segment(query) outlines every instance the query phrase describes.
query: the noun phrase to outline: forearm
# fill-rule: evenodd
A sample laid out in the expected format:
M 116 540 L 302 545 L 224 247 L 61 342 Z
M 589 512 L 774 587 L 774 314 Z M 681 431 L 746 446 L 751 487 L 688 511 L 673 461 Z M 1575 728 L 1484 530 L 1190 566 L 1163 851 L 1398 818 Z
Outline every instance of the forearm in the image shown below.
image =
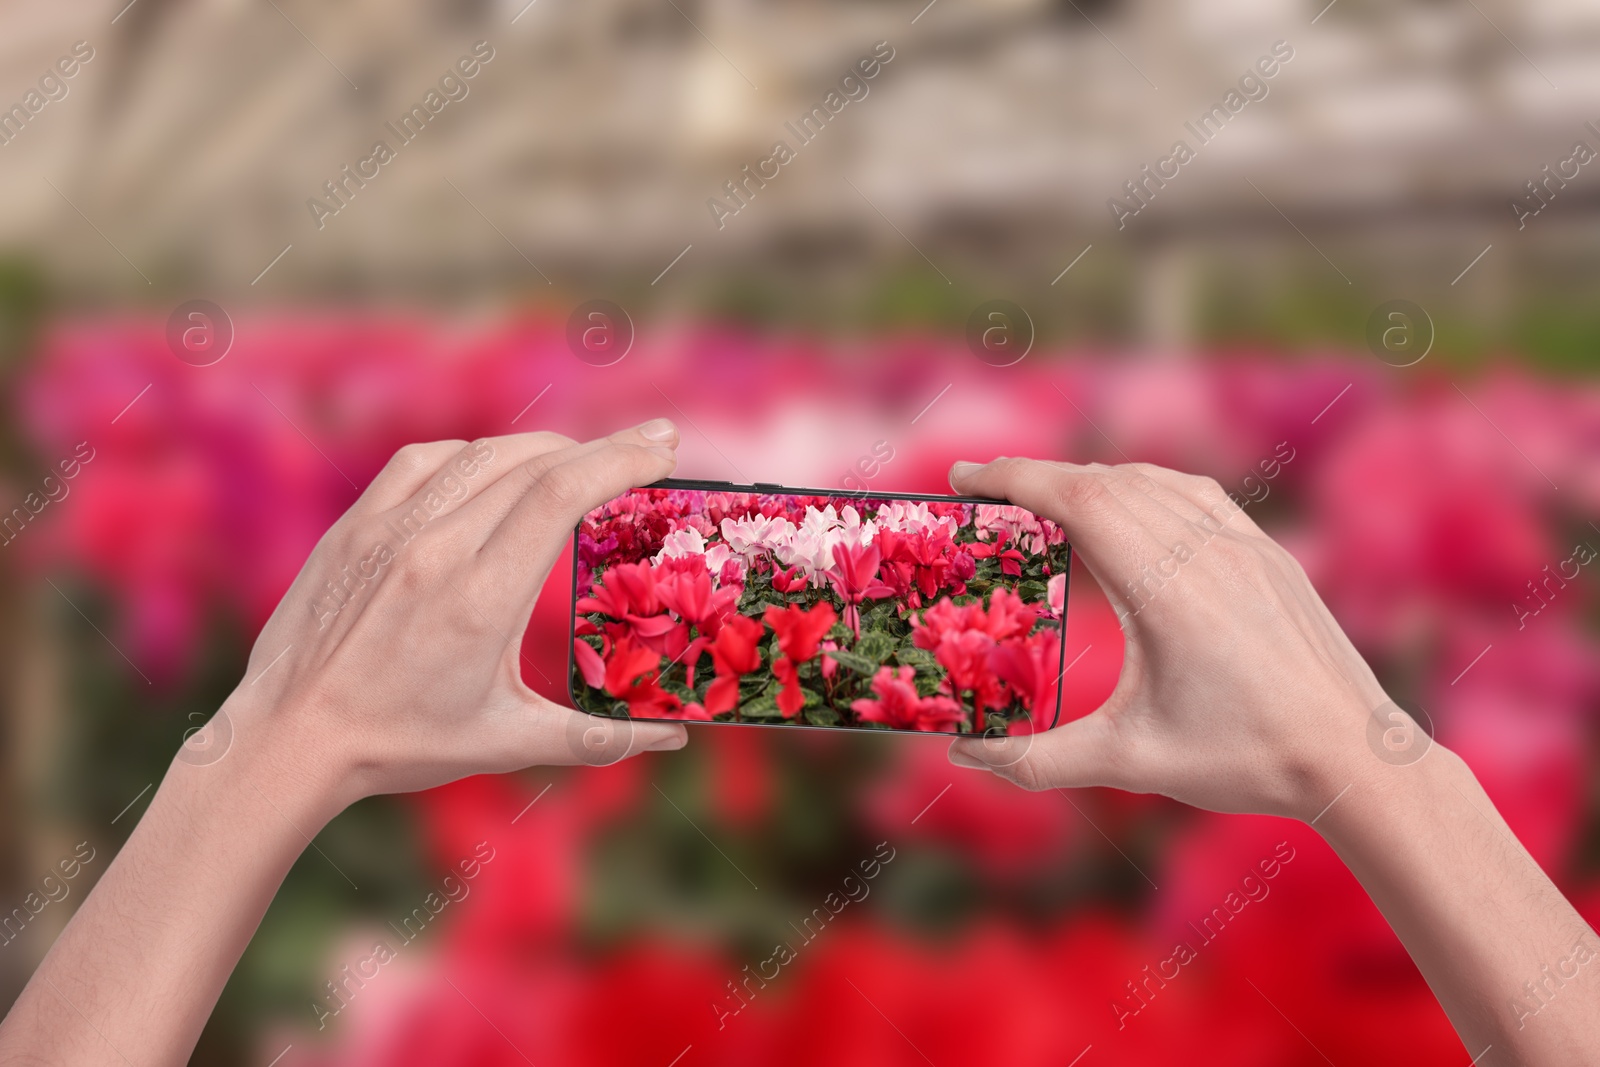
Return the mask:
M 131 1067 L 185 1063 L 223 987 L 292 863 L 336 810 L 320 789 L 308 787 L 306 769 L 268 746 L 239 736 L 221 760 L 203 767 L 176 760 L 128 841 L 45 958 L 0 1028 L 0 1062 L 98 1065 L 127 1063 Z
M 1369 893 L 1408 950 L 1473 1056 L 1481 1067 L 1579 1063 L 1600 1050 L 1600 940 L 1517 841 L 1465 764 L 1442 746 L 1437 746 L 1410 767 L 1375 763 L 1315 824 Z

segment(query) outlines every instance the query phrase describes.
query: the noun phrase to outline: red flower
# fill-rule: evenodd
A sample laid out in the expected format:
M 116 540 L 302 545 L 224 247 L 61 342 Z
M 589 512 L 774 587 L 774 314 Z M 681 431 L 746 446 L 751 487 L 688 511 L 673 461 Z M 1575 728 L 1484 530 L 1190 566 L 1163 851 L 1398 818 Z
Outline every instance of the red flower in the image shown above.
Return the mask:
M 740 677 L 756 669 L 760 662 L 758 644 L 765 630 L 759 621 L 735 614 L 726 620 L 711 648 L 717 678 L 707 690 L 704 709 L 714 715 L 735 709 L 738 703 Z
M 604 685 L 606 674 L 606 667 L 601 657 L 589 643 L 579 639 L 574 639 L 573 644 L 575 661 L 586 684 L 593 688 L 599 688 Z
M 775 631 L 782 654 L 798 663 L 808 661 L 817 654 L 819 642 L 838 619 L 832 605 L 823 603 L 808 611 L 794 604 L 786 607 L 769 606 L 765 612 L 763 621 Z
M 611 695 L 627 702 L 629 716 L 641 718 L 674 717 L 681 707 L 681 699 L 656 685 L 662 655 L 649 649 L 635 646 L 631 637 L 624 635 L 615 642 L 605 667 L 604 686 Z
M 957 550 L 948 531 L 941 527 L 905 533 L 889 530 L 880 531 L 876 542 L 883 556 L 882 579 L 898 597 L 913 607 L 920 607 L 924 597 L 932 598 L 951 577 L 950 590 L 954 596 L 966 592 L 965 579 L 972 577 L 975 572 L 970 553 L 961 553 L 967 564 L 965 577 L 952 572 Z
M 585 614 L 599 612 L 618 619 L 625 619 L 635 615 L 649 616 L 657 614 L 664 609 L 657 592 L 654 569 L 648 562 L 614 565 L 601 576 L 600 583 L 592 589 L 591 595 L 578 599 L 577 612 Z
M 993 638 L 981 630 L 968 630 L 957 633 L 949 633 L 940 641 L 935 651 L 935 659 L 946 669 L 948 683 L 952 691 L 971 691 L 974 702 L 974 729 L 983 730 L 985 708 L 1001 705 L 1005 699 L 991 666 L 991 656 L 996 646 Z
M 578 600 L 576 610 L 583 614 L 599 612 L 626 623 L 630 632 L 642 643 L 660 654 L 675 657 L 681 655 L 688 643 L 687 628 L 667 614 L 655 568 L 648 562 L 614 565 L 601 576 L 601 584 L 593 588 L 592 595 Z
M 980 558 L 996 558 L 1000 560 L 1002 572 L 1010 576 L 1020 576 L 1022 563 L 1024 559 L 1023 553 L 1017 549 L 1005 547 L 1010 535 L 1009 531 L 1001 530 L 993 543 L 974 542 L 966 546 L 973 557 Z
M 659 565 L 656 572 L 657 592 L 662 603 L 686 622 L 696 626 L 704 636 L 715 637 L 725 617 L 735 609 L 740 592 L 738 586 L 714 588 L 709 574 L 699 557 L 686 557 L 681 560 L 668 560 Z
M 920 619 L 913 618 L 913 644 L 933 652 L 938 662 L 945 667 L 952 692 L 972 692 L 974 705 L 974 729 L 983 730 L 985 708 L 1000 706 L 1008 700 L 995 673 L 993 653 L 998 645 L 1027 636 L 1041 610 L 1025 603 L 1018 594 L 999 587 L 991 595 L 987 611 L 980 602 L 959 606 L 947 597 L 925 611 Z M 1006 663 L 1021 671 L 1008 655 Z
M 776 633 L 783 656 L 773 663 L 773 673 L 783 685 L 777 699 L 777 705 L 785 718 L 791 718 L 803 707 L 804 697 L 799 685 L 798 665 L 816 656 L 819 642 L 838 619 L 831 605 L 822 603 L 809 612 L 795 605 L 783 607 L 771 606 L 766 609 L 764 620 Z
M 690 702 L 677 709 L 660 712 L 656 717 L 681 720 L 712 721 L 712 715 L 700 703 Z
M 992 594 L 983 628 L 997 641 L 1002 641 L 1015 635 L 1027 634 L 1041 613 L 1041 609 L 1028 604 L 1017 594 L 1005 588 L 996 588 Z
M 1031 636 L 1009 640 L 995 645 L 988 654 L 988 666 L 1019 695 L 1032 714 L 1035 725 L 1042 729 L 1050 728 L 1056 711 L 1056 688 L 1060 675 L 1060 636 L 1056 630 L 1042 630 Z
M 800 567 L 796 566 L 790 569 L 772 568 L 771 583 L 774 590 L 783 593 L 804 590 L 807 581 Z
M 883 723 L 897 729 L 908 729 L 922 731 L 947 731 L 959 725 L 964 719 L 963 708 L 953 700 L 943 695 L 921 697 L 913 684 L 914 670 L 911 666 L 894 667 L 880 667 L 871 685 L 879 700 L 858 699 L 852 703 L 852 708 L 862 721 Z

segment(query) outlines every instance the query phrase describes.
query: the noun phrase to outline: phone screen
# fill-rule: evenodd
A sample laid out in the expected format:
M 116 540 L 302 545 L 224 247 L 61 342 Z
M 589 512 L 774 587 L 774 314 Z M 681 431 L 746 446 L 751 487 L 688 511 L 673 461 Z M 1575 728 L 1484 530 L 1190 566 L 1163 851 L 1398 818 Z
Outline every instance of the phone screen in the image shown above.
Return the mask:
M 949 733 L 1028 733 L 1052 727 L 1057 720 L 1069 547 L 1059 526 L 1011 504 L 950 497 L 874 496 L 670 480 L 630 491 L 588 514 L 576 529 L 571 694 L 578 709 L 604 716 Z

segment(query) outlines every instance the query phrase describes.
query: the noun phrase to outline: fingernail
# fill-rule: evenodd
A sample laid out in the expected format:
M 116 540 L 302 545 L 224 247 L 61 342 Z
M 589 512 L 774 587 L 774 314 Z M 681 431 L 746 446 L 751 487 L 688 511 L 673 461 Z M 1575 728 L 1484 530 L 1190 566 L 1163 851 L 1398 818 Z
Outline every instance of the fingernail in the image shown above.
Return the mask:
M 669 461 L 675 465 L 677 457 L 674 449 L 666 446 L 658 445 L 645 446 L 647 450 Z
M 648 746 L 646 751 L 670 751 L 683 748 L 687 742 L 686 733 L 677 733 L 660 739 Z
M 982 464 L 966 461 L 957 461 L 952 466 L 950 470 L 949 476 L 951 480 L 961 479 L 968 476 L 982 466 Z
M 671 441 L 677 438 L 677 430 L 675 426 L 670 420 L 663 418 L 658 418 L 649 421 L 638 427 L 639 434 L 648 440 L 657 441 Z

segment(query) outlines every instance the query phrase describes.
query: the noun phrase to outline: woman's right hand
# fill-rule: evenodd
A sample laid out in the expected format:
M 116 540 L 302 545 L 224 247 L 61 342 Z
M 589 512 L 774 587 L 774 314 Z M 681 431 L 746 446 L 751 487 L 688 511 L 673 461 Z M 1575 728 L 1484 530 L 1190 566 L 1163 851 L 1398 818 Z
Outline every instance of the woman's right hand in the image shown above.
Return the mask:
M 1375 761 L 1367 742 L 1369 721 L 1377 711 L 1400 714 L 1322 602 L 1297 562 L 1259 529 L 1213 480 L 1143 464 L 1110 467 L 1003 458 L 984 465 L 956 463 L 950 482 L 959 493 L 1007 499 L 1061 525 L 1121 619 L 1127 648 L 1119 684 L 1095 712 L 1041 734 L 1009 738 L 961 738 L 952 744 L 949 757 L 958 765 L 988 769 L 1028 789 L 1099 785 L 1166 795 L 1192 805 L 1223 812 L 1257 812 L 1311 819 L 1352 779 L 1357 760 Z

